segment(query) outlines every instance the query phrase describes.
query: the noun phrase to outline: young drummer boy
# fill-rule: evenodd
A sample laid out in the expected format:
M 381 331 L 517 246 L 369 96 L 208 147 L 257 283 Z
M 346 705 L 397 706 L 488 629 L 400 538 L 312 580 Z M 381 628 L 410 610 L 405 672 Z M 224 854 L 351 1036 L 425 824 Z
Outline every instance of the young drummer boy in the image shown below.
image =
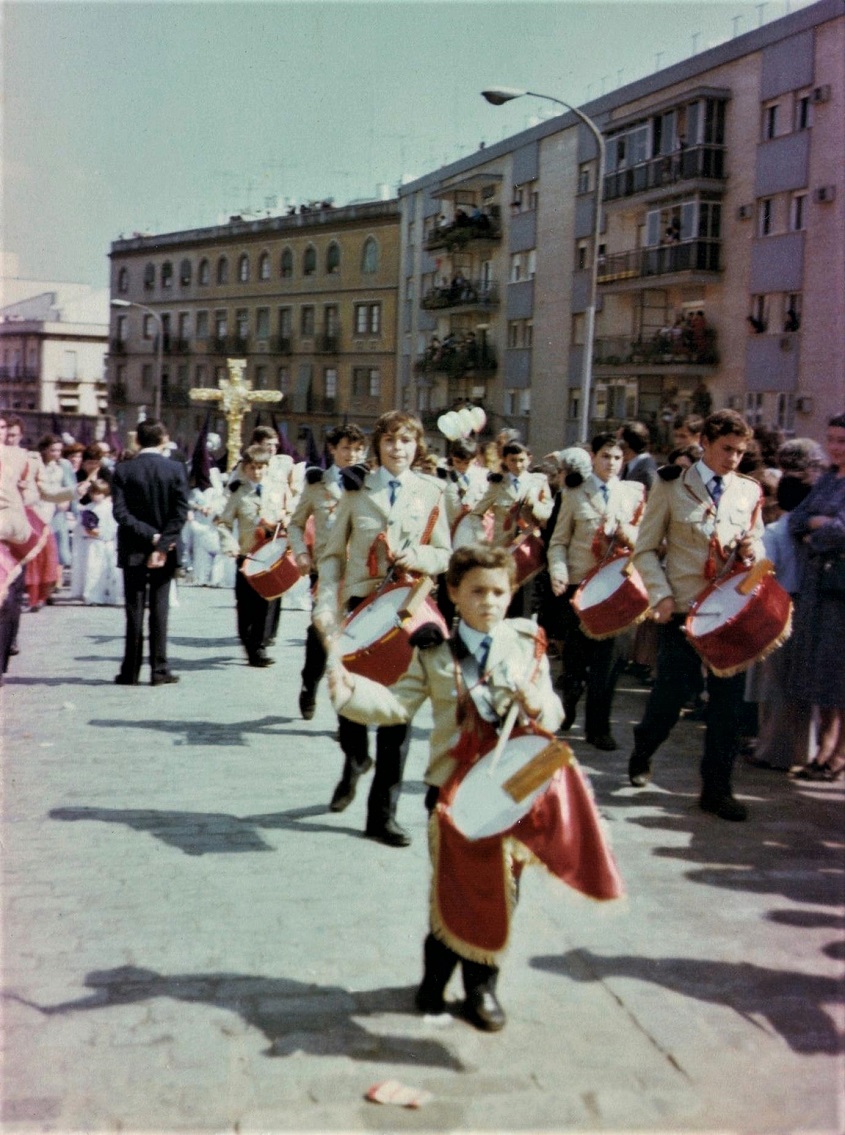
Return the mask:
M 525 862 L 536 858 L 566 882 L 598 898 L 618 897 L 622 888 L 601 833 L 592 799 L 574 765 L 562 769 L 523 818 L 505 832 L 475 840 L 466 839 L 450 820 L 450 804 L 469 768 L 493 748 L 512 703 L 518 703 L 518 728 L 550 736 L 562 721 L 562 709 L 552 687 L 542 631 L 528 619 L 504 619 L 514 586 L 514 560 L 507 550 L 477 543 L 456 550 L 451 557 L 447 576 L 450 594 L 460 619 L 448 642 L 434 628 L 426 646 L 422 627 L 409 671 L 388 689 L 335 665 L 329 672 L 329 688 L 338 711 L 360 722 L 409 722 L 426 699 L 430 699 L 434 720 L 426 779 L 433 867 L 429 932 L 424 944 L 424 975 L 415 999 L 420 1012 L 442 1013 L 446 986 L 460 961 L 466 997 L 465 1016 L 479 1029 L 496 1032 L 505 1025 L 505 1015 L 495 993 L 500 960 L 507 944 L 519 873 Z M 567 761 L 572 753 L 559 742 Z

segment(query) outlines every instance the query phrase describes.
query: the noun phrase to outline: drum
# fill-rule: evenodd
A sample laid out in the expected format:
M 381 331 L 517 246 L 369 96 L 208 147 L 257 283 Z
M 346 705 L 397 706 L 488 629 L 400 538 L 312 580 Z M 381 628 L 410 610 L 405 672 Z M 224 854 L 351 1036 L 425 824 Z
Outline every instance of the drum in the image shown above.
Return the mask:
M 710 670 L 718 676 L 728 677 L 743 671 L 781 645 L 791 633 L 792 602 L 789 595 L 775 579 L 771 562 L 764 560 L 748 568 L 744 567 L 710 584 L 695 601 L 688 612 L 685 628 L 691 642 Z
M 647 590 L 641 576 L 632 564 L 630 554 L 617 556 L 593 569 L 580 584 L 572 598 L 572 606 L 580 620 L 582 629 L 588 637 L 599 640 L 615 636 L 644 619 L 649 609 L 649 600 Z
M 249 584 L 265 599 L 269 601 L 278 598 L 299 581 L 301 577 L 286 536 L 279 536 L 268 541 L 252 552 L 243 562 L 240 569 Z
M 487 539 L 481 519 L 468 513 L 460 518 L 454 526 L 452 533 L 452 546 L 453 550 L 479 542 L 485 542 Z
M 345 667 L 351 672 L 365 676 L 387 686 L 392 685 L 406 672 L 414 650 L 409 640 L 414 631 L 426 623 L 435 623 L 447 638 L 449 633 L 445 620 L 428 595 L 432 585 L 428 578 L 412 583 L 397 583 L 368 598 L 347 617 L 341 627 L 338 645 Z
M 449 810 L 452 823 L 467 839 L 475 840 L 500 834 L 510 829 L 530 811 L 535 802 L 548 787 L 555 773 L 573 760 L 572 751 L 565 742 L 542 735 L 528 734 L 509 738 L 494 769 L 491 768 L 493 753 L 489 753 L 475 764 L 457 786 Z
M 8 546 L 13 556 L 23 567 L 36 557 L 44 547 L 51 533 L 50 526 L 43 521 L 33 509 L 27 507 L 25 511 L 30 527 L 30 533 L 26 540 L 18 544 L 9 542 Z
M 546 567 L 545 547 L 540 536 L 533 532 L 529 531 L 519 536 L 508 548 L 516 562 L 516 587 L 520 588 Z

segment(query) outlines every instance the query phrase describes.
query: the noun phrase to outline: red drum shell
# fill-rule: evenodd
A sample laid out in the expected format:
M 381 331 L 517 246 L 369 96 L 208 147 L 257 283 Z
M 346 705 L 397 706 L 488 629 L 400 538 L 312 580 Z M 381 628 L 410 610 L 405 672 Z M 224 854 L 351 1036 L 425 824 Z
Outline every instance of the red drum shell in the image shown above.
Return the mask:
M 584 579 L 578 587 L 572 599 L 572 605 L 579 618 L 585 634 L 594 639 L 602 639 L 618 635 L 641 621 L 646 615 L 650 607 L 647 589 L 638 571 L 630 565 L 630 555 L 623 555 L 597 566 Z
M 51 532 L 50 526 L 44 522 L 32 508 L 26 508 L 25 512 L 30 525 L 30 533 L 26 540 L 20 543 L 9 542 L 8 546 L 13 556 L 22 566 L 34 559 L 43 548 Z
M 516 586 L 520 588 L 546 567 L 546 558 L 545 547 L 540 536 L 532 532 L 525 532 L 508 548 L 516 562 Z
M 743 671 L 781 645 L 791 633 L 792 602 L 789 595 L 772 575 L 766 575 L 747 596 L 737 591 L 751 569 L 744 568 L 726 578 L 711 583 L 694 602 L 688 613 L 685 628 L 691 642 L 706 664 L 717 676 L 728 677 Z M 712 630 L 703 630 L 716 622 Z
M 340 643 L 343 664 L 350 672 L 362 675 L 387 686 L 392 685 L 406 672 L 414 653 L 409 638 L 422 624 L 435 623 L 447 638 L 449 633 L 445 620 L 433 601 L 428 596 L 416 614 L 399 622 L 398 612 L 412 591 L 412 584 L 399 583 L 390 585 L 382 591 L 367 598 L 342 623 Z
M 280 536 L 264 544 L 251 554 L 242 564 L 240 570 L 249 584 L 266 600 L 271 601 L 279 597 L 301 580 L 301 576 L 286 537 Z

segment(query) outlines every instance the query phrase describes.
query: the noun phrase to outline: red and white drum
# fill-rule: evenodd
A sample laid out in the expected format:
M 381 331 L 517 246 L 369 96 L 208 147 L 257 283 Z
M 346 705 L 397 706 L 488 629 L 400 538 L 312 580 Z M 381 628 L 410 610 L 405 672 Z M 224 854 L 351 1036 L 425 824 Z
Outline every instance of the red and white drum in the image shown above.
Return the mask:
M 694 602 L 688 613 L 685 628 L 691 642 L 710 670 L 718 676 L 728 677 L 743 671 L 781 645 L 791 634 L 792 603 L 789 595 L 775 579 L 771 562 L 766 560 L 748 567 L 741 567 L 729 575 L 710 584 Z
M 618 635 L 643 620 L 649 609 L 649 600 L 647 590 L 639 572 L 633 567 L 629 553 L 617 556 L 593 569 L 580 584 L 572 598 L 572 606 L 580 620 L 583 631 L 591 639 L 604 639 Z
M 449 807 L 449 814 L 454 825 L 467 839 L 475 840 L 503 833 L 528 814 L 535 802 L 548 788 L 557 770 L 572 761 L 572 751 L 565 742 L 535 733 L 509 737 L 494 768 L 492 768 L 493 752 L 481 758 L 458 784 Z
M 422 624 L 435 623 L 447 638 L 448 628 L 438 608 L 428 596 L 431 586 L 428 579 L 413 583 L 397 583 L 366 599 L 345 619 L 341 627 L 338 644 L 344 666 L 351 672 L 365 676 L 387 686 L 397 681 L 407 671 L 413 652 L 409 638 Z
M 485 532 L 483 524 L 480 518 L 467 513 L 458 520 L 453 529 L 451 536 L 453 550 L 475 543 L 488 541 L 488 537 Z
M 270 601 L 278 598 L 301 580 L 301 574 L 297 566 L 287 537 L 280 536 L 268 541 L 252 552 L 239 568 L 249 584 L 266 600 Z
M 516 586 L 521 587 L 546 567 L 545 547 L 540 536 L 532 531 L 528 531 L 523 533 L 508 547 L 516 562 Z

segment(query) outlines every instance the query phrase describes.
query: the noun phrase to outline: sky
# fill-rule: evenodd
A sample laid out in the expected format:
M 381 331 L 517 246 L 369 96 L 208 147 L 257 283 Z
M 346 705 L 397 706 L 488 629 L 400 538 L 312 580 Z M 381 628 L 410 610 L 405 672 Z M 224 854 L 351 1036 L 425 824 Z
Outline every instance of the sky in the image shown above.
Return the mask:
M 494 109 L 478 96 L 483 87 L 505 85 L 541 91 L 578 105 L 799 8 L 806 0 L 741 3 L 730 0 L 594 0 L 508 0 L 376 0 L 286 0 L 177 3 L 167 0 L 88 2 L 6 0 L 2 14 L 3 116 L 0 251 L 17 255 L 20 277 L 107 286 L 109 244 L 136 231 L 160 233 L 216 224 L 233 214 L 330 196 L 338 204 L 395 192 L 400 180 L 423 175 L 554 113 L 552 105 L 525 98 Z

